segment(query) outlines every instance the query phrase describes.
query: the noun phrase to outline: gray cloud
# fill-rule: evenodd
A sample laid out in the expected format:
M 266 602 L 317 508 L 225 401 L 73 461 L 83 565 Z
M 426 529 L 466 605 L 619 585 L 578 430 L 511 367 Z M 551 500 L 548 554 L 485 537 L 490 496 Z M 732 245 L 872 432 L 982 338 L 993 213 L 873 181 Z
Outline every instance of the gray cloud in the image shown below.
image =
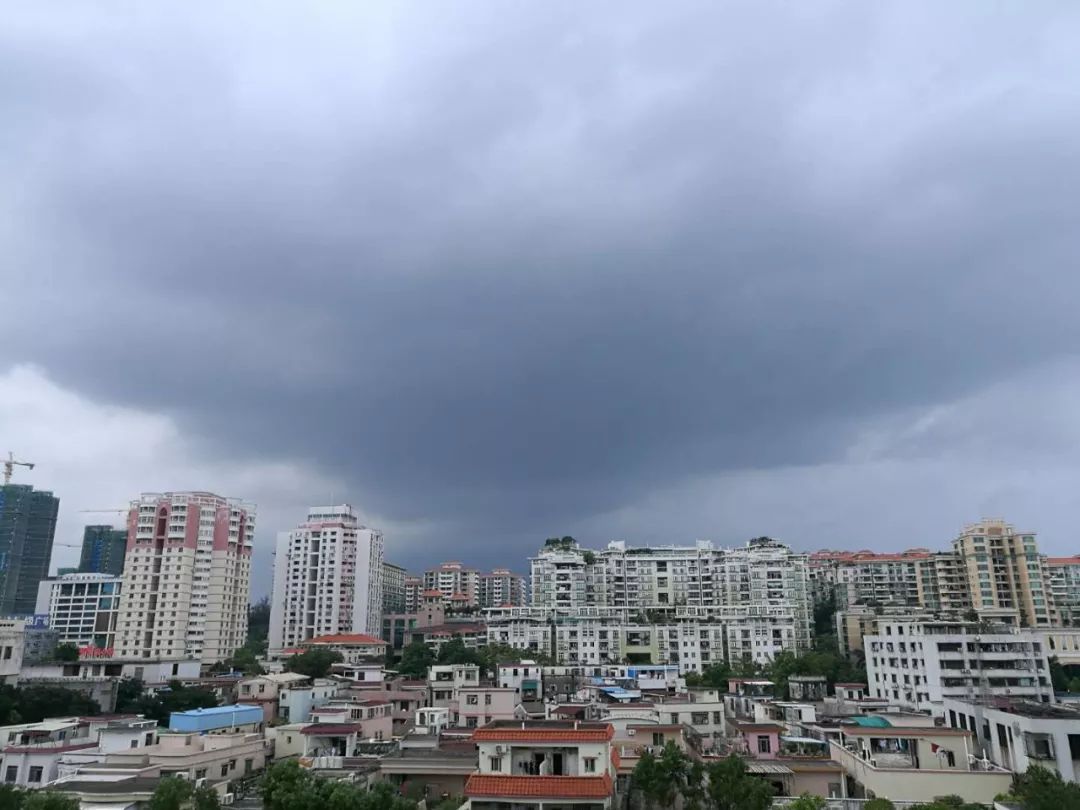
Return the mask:
M 418 527 L 406 552 L 422 563 L 450 552 L 482 562 L 518 561 L 543 534 L 577 526 L 603 536 L 603 521 L 658 496 L 740 476 L 841 464 L 852 487 L 866 486 L 850 453 L 877 424 L 969 397 L 1076 352 L 1073 194 L 1080 172 L 1075 9 L 1048 5 L 1011 14 L 903 3 L 871 9 L 837 5 L 806 11 L 748 6 L 469 6 L 363 10 L 96 13 L 84 8 L 65 18 L 27 10 L 0 34 L 1 175 L 13 193 L 0 207 L 0 239 L 28 303 L 0 325 L 0 361 L 36 363 L 60 383 L 94 398 L 170 415 L 208 456 L 297 459 L 348 482 L 372 513 Z M 727 516 L 703 508 L 672 531 L 694 532 L 707 516 L 717 536 L 758 523 L 751 509 Z M 832 539 L 861 544 L 853 513 L 851 524 L 830 520 Z M 966 438 L 959 426 L 936 442 L 943 458 Z M 773 479 L 780 493 L 795 485 L 787 473 Z M 965 490 L 973 520 L 981 499 Z

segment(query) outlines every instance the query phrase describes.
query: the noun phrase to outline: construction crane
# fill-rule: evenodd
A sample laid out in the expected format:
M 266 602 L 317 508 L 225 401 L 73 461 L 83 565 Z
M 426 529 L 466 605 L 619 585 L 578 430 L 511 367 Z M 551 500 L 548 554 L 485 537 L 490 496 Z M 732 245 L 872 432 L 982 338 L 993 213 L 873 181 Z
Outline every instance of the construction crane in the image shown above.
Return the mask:
M 12 452 L 9 451 L 7 459 L 3 461 L 3 477 L 4 485 L 9 485 L 14 471 L 14 466 L 22 466 L 32 471 L 36 463 L 20 461 L 15 459 Z

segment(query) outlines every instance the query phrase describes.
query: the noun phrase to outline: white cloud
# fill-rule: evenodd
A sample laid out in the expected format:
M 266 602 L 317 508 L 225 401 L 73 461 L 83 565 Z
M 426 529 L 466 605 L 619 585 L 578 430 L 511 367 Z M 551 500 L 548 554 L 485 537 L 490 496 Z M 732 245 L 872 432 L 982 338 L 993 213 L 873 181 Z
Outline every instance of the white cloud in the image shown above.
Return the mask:
M 270 556 L 276 531 L 296 523 L 314 501 L 350 501 L 345 485 L 338 479 L 298 462 L 222 458 L 202 449 L 202 440 L 185 434 L 169 416 L 90 401 L 53 383 L 39 368 L 19 364 L 0 375 L 0 435 L 5 441 L 1 450 L 37 464 L 33 471 L 17 467 L 13 481 L 53 491 L 60 497 L 60 513 L 55 543 L 79 546 L 84 524 L 122 522 L 123 515 L 106 513 L 86 514 L 83 509 L 120 509 L 143 491 L 198 489 L 255 502 L 258 512 L 253 593 L 259 596 L 270 588 Z M 57 545 L 52 562 L 54 568 L 78 563 L 78 548 Z

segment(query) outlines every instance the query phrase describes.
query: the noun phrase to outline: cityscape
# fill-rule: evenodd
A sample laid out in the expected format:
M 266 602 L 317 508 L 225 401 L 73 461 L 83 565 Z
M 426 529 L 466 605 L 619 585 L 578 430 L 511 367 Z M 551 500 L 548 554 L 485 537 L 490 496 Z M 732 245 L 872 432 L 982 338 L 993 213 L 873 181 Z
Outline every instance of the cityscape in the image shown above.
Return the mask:
M 25 719 L 15 702 L 0 729 L 0 774 L 7 789 L 62 794 L 91 809 L 154 802 L 163 781 L 182 779 L 196 804 L 274 806 L 270 785 L 298 766 L 304 778 L 346 783 L 376 801 L 415 801 L 457 807 L 568 805 L 611 808 L 646 800 L 658 789 L 642 776 L 654 763 L 697 763 L 717 780 L 732 761 L 760 807 L 859 806 L 881 800 L 922 808 L 954 795 L 973 807 L 1007 804 L 1031 767 L 1047 770 L 1067 790 L 1080 776 L 1080 558 L 1042 555 L 1036 534 L 992 518 L 967 525 L 939 549 L 800 551 L 767 536 L 724 548 L 711 541 L 637 547 L 621 540 L 591 549 L 568 535 L 542 540 L 533 556 L 484 571 L 453 560 L 419 571 L 387 559 L 385 537 L 347 504 L 311 507 L 297 526 L 275 538 L 272 594 L 261 602 L 251 598 L 251 557 L 258 533 L 256 504 L 203 491 L 140 494 L 117 523 L 85 526 L 77 568 L 50 571 L 59 499 L 55 493 L 12 481 L 10 465 L 0 500 L 0 593 L 7 617 L 0 621 L 0 677 L 14 695 L 46 694 L 72 710 Z
M 1080 810 L 1080 355 L 1077 191 L 1080 186 L 1080 3 L 629 0 L 119 3 L 6 3 L 0 25 L 0 722 L 0 810 Z

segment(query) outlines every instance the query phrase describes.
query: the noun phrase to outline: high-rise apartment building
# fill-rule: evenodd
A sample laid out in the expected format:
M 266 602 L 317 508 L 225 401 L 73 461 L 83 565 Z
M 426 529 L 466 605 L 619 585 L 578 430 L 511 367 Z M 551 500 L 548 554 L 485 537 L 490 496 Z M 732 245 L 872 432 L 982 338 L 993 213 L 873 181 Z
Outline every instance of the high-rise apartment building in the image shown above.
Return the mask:
M 423 577 L 407 575 L 404 581 L 404 594 L 405 604 L 404 613 L 409 614 L 417 613 L 421 608 L 423 601 L 423 594 L 425 590 Z
M 270 649 L 295 648 L 313 637 L 348 633 L 381 636 L 383 606 L 384 544 L 381 532 L 362 526 L 353 508 L 347 505 L 310 508 L 306 521 L 292 531 L 279 533 L 275 554 L 269 641 Z
M 526 604 L 525 591 L 525 580 L 523 576 L 512 573 L 509 569 L 498 568 L 489 573 L 481 574 L 479 579 L 478 600 L 479 606 L 483 608 L 506 606 L 520 606 Z
M 968 582 L 966 567 L 961 556 L 954 552 L 935 552 L 916 562 L 918 582 L 917 604 L 928 610 L 945 613 L 961 613 L 971 609 L 971 593 Z
M 450 561 L 423 572 L 424 590 L 439 590 L 446 600 L 463 607 L 474 607 L 478 605 L 478 599 L 480 583 L 480 574 L 477 570 L 464 567 L 460 562 Z
M 30 485 L 6 484 L 0 486 L 0 615 L 31 615 L 36 603 L 38 583 L 47 577 L 54 539 L 59 500 L 52 492 L 35 490 Z
M 384 561 L 382 567 L 382 614 L 400 614 L 405 612 L 406 596 L 405 584 L 407 573 L 403 567 Z
M 1043 627 L 1052 625 L 1053 607 L 1048 578 L 1043 571 L 1043 558 L 1039 555 L 1034 533 L 1018 532 L 1010 525 L 1000 520 L 984 520 L 979 523 L 968 526 L 954 542 L 954 551 L 961 559 L 966 572 L 972 607 L 976 610 L 991 608 L 1018 611 L 1022 625 L 1032 627 Z
M 49 616 L 49 627 L 58 633 L 58 642 L 96 648 L 98 656 L 107 657 L 115 651 L 115 635 L 117 630 L 122 586 L 122 577 L 97 573 L 73 573 L 42 581 L 39 586 L 35 613 Z
M 834 596 L 838 608 L 842 609 L 861 604 L 919 604 L 920 567 L 931 555 L 928 549 L 908 549 L 899 553 L 877 553 L 869 551 L 820 551 L 809 556 L 812 586 L 817 602 L 823 596 Z
M 131 504 L 128 519 L 128 540 L 122 579 L 123 598 L 119 616 L 116 645 L 120 656 L 165 659 L 197 658 L 204 663 L 222 662 L 246 642 L 250 585 L 250 567 L 255 525 L 255 506 L 206 492 L 147 493 Z
M 789 639 L 781 649 L 804 650 L 810 645 L 811 596 L 806 555 L 794 553 L 787 547 L 768 538 L 757 538 L 741 548 L 720 549 L 703 540 L 692 546 L 629 548 L 621 541 L 609 543 L 606 549 L 596 552 L 584 549 L 568 539 L 549 541 L 536 557 L 531 558 L 531 604 L 538 607 L 588 614 L 590 608 L 620 608 L 691 615 L 698 621 L 709 621 L 719 614 L 739 628 L 730 645 L 743 658 L 748 644 L 763 649 L 782 639 Z
M 127 530 L 115 528 L 108 525 L 89 525 L 84 528 L 81 556 L 78 568 L 79 573 L 100 573 L 121 576 L 127 547 Z
M 1048 579 L 1058 623 L 1067 626 L 1080 626 L 1080 554 L 1070 557 L 1049 557 L 1044 559 L 1044 569 Z

